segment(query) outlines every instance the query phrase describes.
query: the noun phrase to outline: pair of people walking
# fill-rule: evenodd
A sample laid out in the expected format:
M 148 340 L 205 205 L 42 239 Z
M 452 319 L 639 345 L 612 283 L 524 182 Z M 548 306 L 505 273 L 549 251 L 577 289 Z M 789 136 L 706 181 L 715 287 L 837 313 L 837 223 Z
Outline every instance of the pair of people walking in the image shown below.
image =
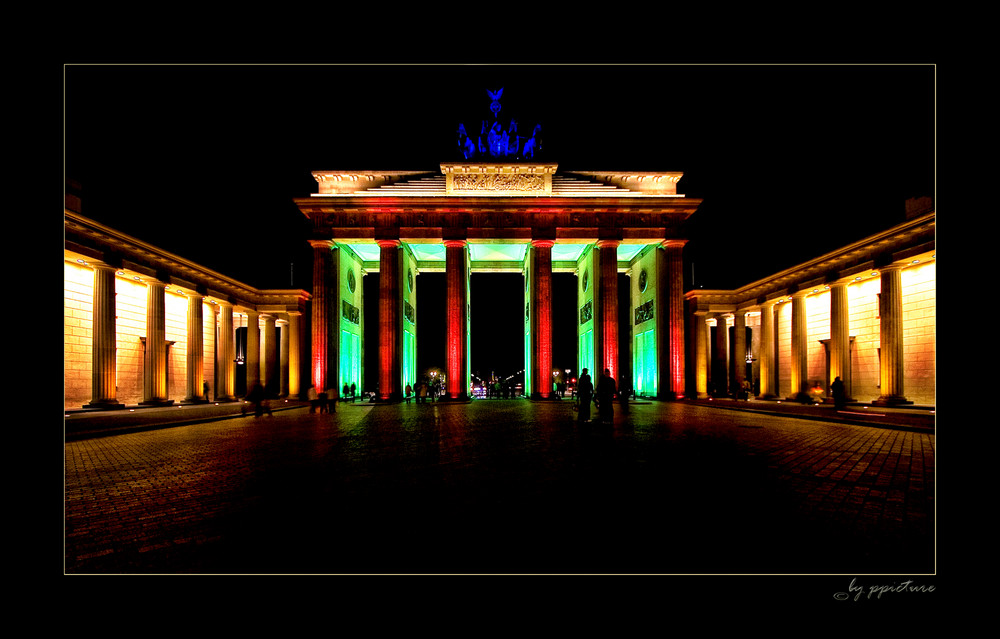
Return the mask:
M 578 385 L 578 421 L 583 422 L 591 421 L 591 402 L 596 402 L 598 409 L 598 421 L 605 424 L 612 424 L 614 419 L 614 399 L 617 392 L 616 382 L 610 373 L 610 369 L 606 368 L 595 389 L 587 368 L 583 368 Z

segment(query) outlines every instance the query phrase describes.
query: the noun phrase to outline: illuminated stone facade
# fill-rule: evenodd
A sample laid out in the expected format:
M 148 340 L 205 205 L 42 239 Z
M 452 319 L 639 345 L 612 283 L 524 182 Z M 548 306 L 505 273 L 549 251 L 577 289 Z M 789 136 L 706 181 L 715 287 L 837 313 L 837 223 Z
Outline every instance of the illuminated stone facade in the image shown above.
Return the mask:
M 580 278 L 579 368 L 588 368 L 595 380 L 605 368 L 618 380 L 626 380 L 632 371 L 621 369 L 618 349 L 617 274 L 633 272 L 638 259 L 652 263 L 653 284 L 640 294 L 657 305 L 647 332 L 655 337 L 655 348 L 647 363 L 659 397 L 683 398 L 684 360 L 683 280 L 680 252 L 684 242 L 679 229 L 701 202 L 676 193 L 680 173 L 557 172 L 557 164 L 466 162 L 442 164 L 439 172 L 315 171 L 319 193 L 295 201 L 310 223 L 313 246 L 325 247 L 316 256 L 317 264 L 327 262 L 329 252 L 356 255 L 366 273 L 379 272 L 379 396 L 385 400 L 397 400 L 413 373 L 405 363 L 415 361 L 415 324 L 406 322 L 406 308 L 417 303 L 410 279 L 420 272 L 444 271 L 447 279 L 446 340 L 447 397 L 459 399 L 471 396 L 469 309 L 476 303 L 469 296 L 469 274 L 478 271 L 520 272 L 525 277 L 525 391 L 534 398 L 552 396 L 552 273 L 573 272 Z M 314 371 L 334 371 L 343 356 L 319 339 L 313 345 Z M 331 285 L 329 279 L 314 283 L 313 299 L 320 299 Z M 314 311 L 313 333 L 324 330 Z
M 845 383 L 849 400 L 886 405 L 935 405 L 936 254 L 934 212 L 923 212 L 886 231 L 734 291 L 694 289 L 686 294 L 690 331 L 698 337 L 688 345 L 689 387 L 700 397 L 735 394 L 746 379 L 759 397 L 780 400 L 801 398 L 800 392 L 824 401 L 830 400 L 830 385 L 837 376 Z
M 311 295 L 304 291 L 255 289 L 81 216 L 77 199 L 66 198 L 64 262 L 64 409 L 115 409 L 130 405 L 163 406 L 204 402 L 206 382 L 210 401 L 232 401 L 258 380 L 272 397 L 298 396 L 302 391 L 303 314 Z

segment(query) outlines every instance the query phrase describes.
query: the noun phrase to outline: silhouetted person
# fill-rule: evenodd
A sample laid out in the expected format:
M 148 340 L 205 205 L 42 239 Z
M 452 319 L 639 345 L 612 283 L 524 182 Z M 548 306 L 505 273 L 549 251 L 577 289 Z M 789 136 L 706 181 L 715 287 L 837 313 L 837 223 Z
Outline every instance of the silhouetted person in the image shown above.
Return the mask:
M 413 391 L 412 387 L 408 382 L 405 387 L 405 400 L 407 404 L 410 404 L 411 399 L 411 395 Z
M 319 396 L 314 386 L 310 386 L 307 392 L 307 395 L 310 406 L 309 412 L 314 414 L 319 406 L 320 408 Z
M 593 393 L 594 389 L 588 369 L 584 368 L 579 379 L 578 388 L 578 401 L 579 405 L 578 412 L 578 420 L 582 422 L 589 421 L 591 417 L 591 403 L 593 400 Z
M 209 396 L 210 388 L 209 384 L 206 380 L 203 384 L 203 390 L 204 400 L 206 403 L 209 402 Z
M 606 368 L 601 378 L 598 383 L 596 390 L 599 412 L 601 422 L 610 424 L 613 423 L 614 413 L 613 403 L 617 390 L 615 381 L 611 375 L 610 369 Z
M 831 385 L 831 389 L 836 410 L 842 410 L 846 405 L 846 391 L 844 382 L 837 376 Z
M 357 388 L 356 384 L 352 382 L 350 386 L 350 393 L 352 405 L 354 403 L 357 390 Z

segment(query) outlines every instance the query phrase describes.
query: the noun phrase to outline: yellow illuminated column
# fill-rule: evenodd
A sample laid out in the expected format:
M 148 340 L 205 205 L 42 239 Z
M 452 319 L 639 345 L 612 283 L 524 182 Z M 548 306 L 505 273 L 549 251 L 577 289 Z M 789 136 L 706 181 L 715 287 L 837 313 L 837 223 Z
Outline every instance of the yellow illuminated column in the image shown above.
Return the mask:
M 218 399 L 230 401 L 235 399 L 235 337 L 233 311 L 233 305 L 227 302 L 221 302 L 219 306 L 219 329 L 217 349 L 218 353 L 217 362 L 218 378 L 216 382 L 216 391 Z
M 89 406 L 104 408 L 121 408 L 125 405 L 119 403 L 116 398 L 117 385 L 116 370 L 116 322 L 115 269 L 105 264 L 94 263 L 93 311 L 92 334 L 92 399 Z
M 249 394 L 254 385 L 260 381 L 260 370 L 261 366 L 260 349 L 260 345 L 261 335 L 259 326 L 260 314 L 254 310 L 246 310 L 247 320 L 246 351 L 245 367 L 246 373 L 246 392 Z
M 719 396 L 728 395 L 728 331 L 726 315 L 718 314 L 715 316 L 716 322 L 716 329 L 715 336 L 712 346 L 711 377 L 715 394 Z
M 707 315 L 703 313 L 695 313 L 695 329 L 696 333 L 695 338 L 696 388 L 697 398 L 704 398 L 708 396 L 708 384 L 710 351 L 709 344 L 709 328 Z
M 270 397 L 278 393 L 278 380 L 275 376 L 275 372 L 278 362 L 278 347 L 275 335 L 276 317 L 271 314 L 262 314 L 263 328 L 261 336 L 261 382 Z
M 880 269 L 881 292 L 880 297 L 880 379 L 881 395 L 875 403 L 880 405 L 911 404 L 904 396 L 904 364 L 901 270 L 899 266 L 888 266 Z
M 760 398 L 773 398 L 778 396 L 778 387 L 776 379 L 776 360 L 774 311 L 776 302 L 767 300 L 761 307 L 760 366 Z
M 796 399 L 801 392 L 807 391 L 807 381 L 806 377 L 808 373 L 807 360 L 807 325 L 805 293 L 797 293 L 792 296 L 791 339 L 791 359 L 790 363 L 791 393 L 790 399 Z
M 302 343 L 301 330 L 301 314 L 297 312 L 288 312 L 288 362 L 287 366 L 288 386 L 288 396 L 296 398 L 301 394 L 301 347 Z
M 170 402 L 167 398 L 167 370 L 165 328 L 165 283 L 151 279 L 147 284 L 146 333 L 144 361 L 144 399 L 142 404 L 165 404 Z
M 733 367 L 734 371 L 733 390 L 737 395 L 742 392 L 742 387 L 746 377 L 746 312 L 738 309 L 734 315 L 734 356 Z
M 186 395 L 185 402 L 202 402 L 204 395 L 203 391 L 204 375 L 203 315 L 203 296 L 193 293 L 188 295 L 187 318 L 187 335 L 186 339 L 187 349 L 186 355 L 187 363 Z
M 279 360 L 279 388 L 278 393 L 279 397 L 288 397 L 288 381 L 289 347 L 290 344 L 288 322 L 284 319 L 276 319 L 275 324 L 280 331 Z
M 829 378 L 827 382 L 827 389 L 838 376 L 844 384 L 845 397 L 851 398 L 851 374 L 848 297 L 846 283 L 831 283 L 830 288 L 830 355 Z

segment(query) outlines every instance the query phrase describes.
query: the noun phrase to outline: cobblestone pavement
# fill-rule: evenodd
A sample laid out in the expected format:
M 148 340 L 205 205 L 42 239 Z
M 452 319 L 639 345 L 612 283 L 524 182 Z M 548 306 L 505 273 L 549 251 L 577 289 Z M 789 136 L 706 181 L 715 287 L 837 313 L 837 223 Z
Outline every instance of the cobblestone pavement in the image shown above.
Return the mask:
M 570 403 L 491 400 L 464 404 L 352 405 L 328 416 L 297 408 L 262 417 L 243 417 L 66 442 L 65 447 L 65 573 L 70 574 L 122 573 L 350 573 L 934 574 L 935 434 L 709 408 L 692 404 L 650 402 L 617 412 L 614 427 L 576 423 Z

